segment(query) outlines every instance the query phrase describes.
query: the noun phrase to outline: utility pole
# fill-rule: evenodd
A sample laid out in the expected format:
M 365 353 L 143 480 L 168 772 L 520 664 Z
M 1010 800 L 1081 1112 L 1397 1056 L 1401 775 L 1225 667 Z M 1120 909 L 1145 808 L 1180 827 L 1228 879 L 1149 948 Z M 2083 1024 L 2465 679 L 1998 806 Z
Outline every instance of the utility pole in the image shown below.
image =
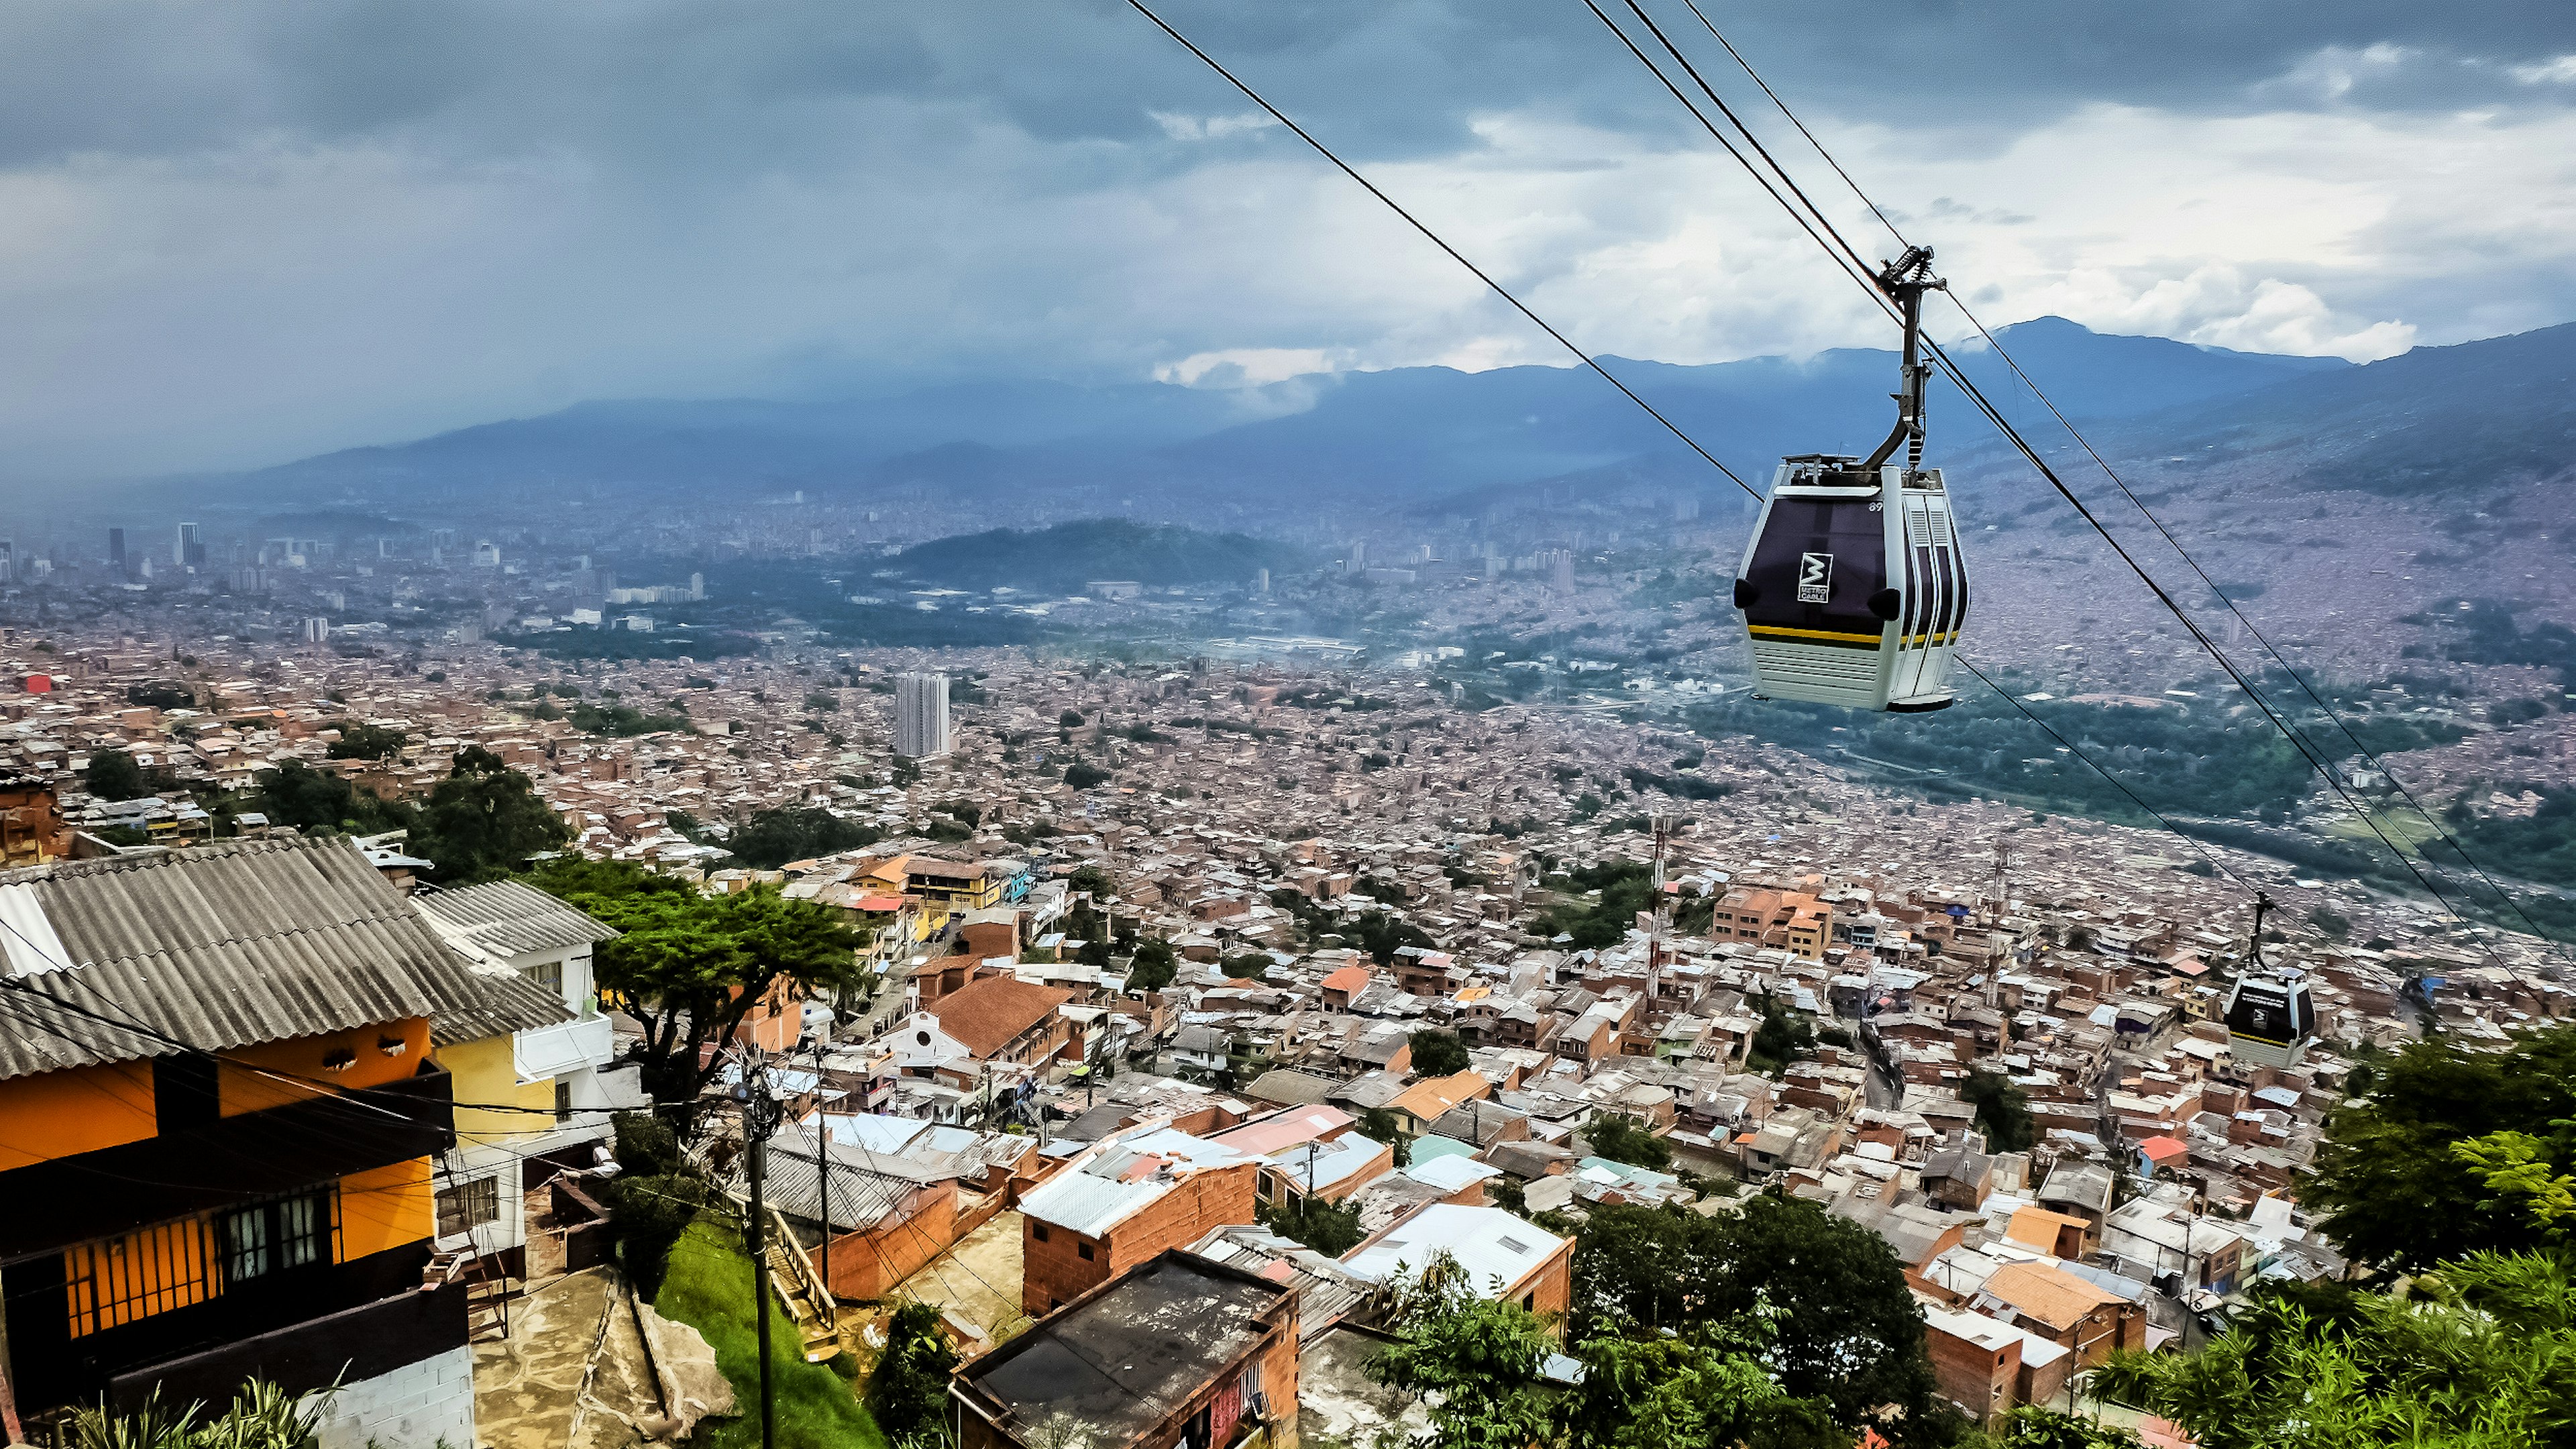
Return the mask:
M 821 1279 L 826 1295 L 831 1293 L 830 1245 L 833 1233 L 833 1221 L 830 1214 L 829 1193 L 829 1149 L 828 1126 L 817 1107 L 815 1121 L 816 1167 L 821 1218 Z M 815 1066 L 819 1082 L 824 1066 L 824 1043 L 817 1041 L 814 1050 Z
M 751 1260 L 759 1365 L 762 1449 L 775 1449 L 775 1417 L 765 1234 L 764 1170 L 767 1140 L 776 1123 L 777 1105 L 770 1095 L 763 1056 L 758 1047 L 746 1048 L 741 1060 L 742 1077 L 736 1096 L 741 1105 L 748 1157 L 749 1210 L 745 1237 Z

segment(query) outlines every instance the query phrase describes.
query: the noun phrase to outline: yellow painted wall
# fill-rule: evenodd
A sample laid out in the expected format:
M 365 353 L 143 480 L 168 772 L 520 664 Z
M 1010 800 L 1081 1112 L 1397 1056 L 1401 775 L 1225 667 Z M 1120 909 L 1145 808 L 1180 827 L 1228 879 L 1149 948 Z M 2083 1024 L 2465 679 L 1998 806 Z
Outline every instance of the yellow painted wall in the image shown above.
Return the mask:
M 506 1035 L 440 1048 L 437 1058 L 453 1075 L 456 1127 L 461 1137 L 477 1142 L 495 1142 L 512 1136 L 547 1131 L 553 1127 L 554 1085 L 551 1077 L 522 1085 L 516 1079 L 511 1038 Z M 524 1108 L 531 1111 L 494 1111 L 465 1107 L 465 1102 Z
M 151 1065 L 146 1060 L 52 1072 L 0 1082 L 0 1171 L 147 1139 L 157 1133 Z
M 341 1261 L 352 1261 L 378 1252 L 432 1238 L 435 1227 L 435 1174 L 429 1158 L 410 1160 L 341 1179 Z
M 429 1050 L 429 1023 L 424 1017 L 344 1031 L 259 1044 L 228 1051 L 219 1069 L 221 1109 L 226 1116 L 282 1106 L 335 1091 L 377 1087 L 415 1076 Z M 323 1065 L 334 1051 L 352 1052 L 354 1060 L 345 1070 L 335 1071 Z M 310 1087 L 248 1069 L 253 1066 L 322 1084 Z M 389 1038 L 400 1040 L 402 1050 L 388 1057 L 380 1043 Z

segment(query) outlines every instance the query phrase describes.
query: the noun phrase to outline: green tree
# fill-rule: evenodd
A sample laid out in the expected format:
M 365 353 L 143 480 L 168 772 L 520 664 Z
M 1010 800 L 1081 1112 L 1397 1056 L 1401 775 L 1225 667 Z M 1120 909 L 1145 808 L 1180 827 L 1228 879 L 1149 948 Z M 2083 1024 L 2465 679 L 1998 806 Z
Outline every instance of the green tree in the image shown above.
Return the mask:
M 335 726 L 341 737 L 329 745 L 326 752 L 329 758 L 374 760 L 388 759 L 399 755 L 408 743 L 408 736 L 402 730 L 360 722 L 340 721 Z
M 1959 1095 L 1977 1108 L 1976 1123 L 1986 1136 L 1989 1151 L 1996 1153 L 2024 1152 L 2031 1148 L 2036 1130 L 2029 1107 L 2028 1094 L 2004 1074 L 1972 1070 Z
M 1568 1449 L 1842 1449 L 1850 1440 L 1832 1422 L 1830 1407 L 1818 1401 L 1793 1399 L 1776 1384 L 1763 1358 L 1769 1347 L 1771 1315 L 1756 1315 L 1734 1325 L 1697 1327 L 1682 1335 L 1631 1338 L 1608 1334 L 1583 1341 L 1575 1351 L 1585 1370 L 1580 1388 L 1562 1404 Z
M 721 896 L 704 896 L 687 884 L 619 863 L 582 862 L 576 865 L 551 864 L 531 881 L 622 932 L 595 948 L 598 986 L 646 1028 L 636 1052 L 646 1089 L 656 1101 L 685 1109 L 721 1069 L 716 1059 L 700 1065 L 703 1046 L 731 1047 L 744 1018 L 763 1001 L 784 997 L 792 1004 L 819 990 L 858 984 L 855 954 L 866 938 L 828 906 L 783 898 L 771 884 Z
M 2374 1066 L 2366 1095 L 2349 1098 L 2330 1113 L 2301 1196 L 2305 1204 L 2327 1216 L 2327 1231 L 2351 1258 L 2384 1269 L 2414 1271 L 2479 1250 L 2515 1251 L 2543 1245 L 2550 1234 L 2520 1200 L 2492 1189 L 2482 1168 L 2452 1151 L 2456 1145 L 2507 1131 L 2533 1138 L 2552 1174 L 2576 1170 L 2555 1123 L 2576 1117 L 2576 1025 L 2562 1025 L 2517 1036 L 2500 1052 L 2467 1047 L 2447 1036 L 2417 1042 Z
M 310 834 L 346 830 L 362 834 L 409 827 L 416 817 L 416 809 L 406 802 L 382 800 L 370 792 L 359 791 L 346 779 L 291 759 L 257 775 L 257 808 L 272 821 Z
M 887 1342 L 868 1381 L 864 1403 L 889 1443 L 900 1445 L 922 1441 L 925 1435 L 936 1435 L 943 1425 L 949 1379 L 958 1359 L 950 1345 L 937 1306 L 907 1299 L 898 1304 L 886 1327 Z
M 1087 864 L 1076 869 L 1068 880 L 1068 888 L 1075 893 L 1088 892 L 1095 901 L 1104 902 L 1116 898 L 1116 885 L 1108 871 L 1096 864 Z
M 875 828 L 843 819 L 820 805 L 771 808 L 755 812 L 722 842 L 743 864 L 760 869 L 774 869 L 793 861 L 811 859 L 874 844 L 884 837 Z
M 1456 1032 L 1434 1028 L 1425 1028 L 1411 1032 L 1408 1039 L 1413 1071 L 1425 1077 L 1449 1076 L 1468 1070 L 1471 1064 L 1468 1051 Z
M 1086 790 L 1108 782 L 1112 777 L 1109 771 L 1082 761 L 1077 761 L 1067 766 L 1062 778 L 1066 784 L 1078 790 Z
M 536 792 L 530 779 L 477 745 L 458 751 L 448 777 L 434 786 L 412 830 L 410 846 L 432 861 L 443 885 L 493 880 L 523 867 L 530 857 L 561 846 L 572 837 L 568 825 Z
M 1177 974 L 1177 958 L 1169 944 L 1159 939 L 1151 939 L 1138 944 L 1132 959 L 1125 989 L 1138 992 L 1161 990 L 1171 985 Z
M 2142 1442 L 2135 1433 L 2122 1428 L 2097 1424 L 2080 1416 L 2034 1405 L 2022 1405 L 2010 1411 L 1996 1427 L 1994 1438 L 2000 1449 L 2138 1449 Z
M 1766 1354 L 1790 1397 L 1823 1399 L 1847 1428 L 1867 1424 L 1887 1405 L 1917 1437 L 1934 1416 L 1934 1382 L 1924 1346 L 1921 1314 L 1887 1241 L 1866 1227 L 1831 1217 L 1815 1204 L 1765 1194 L 1747 1198 L 1739 1214 L 1707 1217 L 1663 1207 L 1596 1206 L 1586 1220 L 1574 1257 L 1573 1320 L 1582 1335 L 1680 1332 L 1781 1306 L 1795 1309 L 1776 1320 L 1776 1339 Z
M 2480 1449 L 2563 1444 L 2576 1422 L 2576 1285 L 2563 1255 L 2478 1252 L 2415 1279 L 2408 1294 L 2352 1293 L 2338 1312 L 2321 1315 L 2300 1297 L 2263 1291 L 2225 1334 L 2191 1356 L 2122 1352 L 2096 1372 L 2096 1390 L 2174 1420 L 2208 1449 L 2369 1449 L 2373 1446 L 2457 1446 Z
M 117 748 L 95 751 L 90 757 L 84 775 L 84 785 L 92 796 L 102 801 L 114 802 L 140 798 L 154 793 L 141 768 L 131 753 Z
M 1277 1206 L 1257 1205 L 1256 1216 L 1263 1225 L 1319 1253 L 1336 1259 L 1357 1246 L 1366 1236 L 1357 1206 L 1330 1203 L 1314 1196 L 1284 1197 Z
M 1362 1110 L 1354 1129 L 1361 1135 L 1389 1145 L 1393 1148 L 1393 1162 L 1400 1167 L 1409 1165 L 1410 1141 L 1395 1114 L 1381 1107 L 1373 1107 Z
M 1812 1024 L 1806 1016 L 1790 1009 L 1766 994 L 1757 999 L 1763 1018 L 1748 1052 L 1748 1064 L 1754 1071 L 1775 1076 L 1791 1061 L 1812 1051 L 1814 1043 Z
M 659 1293 L 671 1250 L 711 1198 L 706 1184 L 694 1175 L 675 1171 L 656 1175 L 619 1175 L 606 1185 L 605 1194 L 610 1211 L 609 1230 L 619 1266 L 641 1295 Z
M 1669 1145 L 1635 1117 L 1618 1113 L 1599 1113 L 1584 1126 L 1583 1135 L 1597 1156 L 1625 1164 L 1660 1171 L 1670 1168 L 1672 1155 Z
M 1367 1366 L 1371 1378 L 1424 1401 L 1433 1426 L 1427 1439 L 1415 1441 L 1425 1449 L 1518 1449 L 1552 1439 L 1557 1416 L 1554 1395 L 1540 1372 L 1558 1344 L 1539 1317 L 1511 1301 L 1493 1301 L 1476 1296 L 1456 1263 L 1443 1254 L 1424 1266 L 1402 1288 L 1390 1323 L 1398 1339 Z
M 1348 931 L 1377 965 L 1390 965 L 1398 949 L 1409 945 L 1429 951 L 1436 944 L 1429 935 L 1410 922 L 1381 911 L 1370 911 L 1363 914 Z

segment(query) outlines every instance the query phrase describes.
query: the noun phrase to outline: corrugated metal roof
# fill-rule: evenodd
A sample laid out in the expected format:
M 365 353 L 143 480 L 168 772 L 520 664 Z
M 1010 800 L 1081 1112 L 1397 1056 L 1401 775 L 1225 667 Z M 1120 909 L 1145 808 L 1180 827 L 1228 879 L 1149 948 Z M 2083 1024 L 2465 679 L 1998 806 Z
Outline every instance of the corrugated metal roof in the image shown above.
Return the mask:
M 483 1040 L 572 1021 L 574 1014 L 555 989 L 507 971 L 469 971 L 471 986 L 482 994 L 479 1002 L 444 1006 L 432 1023 L 431 1041 L 434 1047 Z
M 411 901 L 446 936 L 478 954 L 504 959 L 545 951 L 572 948 L 613 938 L 620 933 L 557 898 L 519 881 L 501 881 L 419 893 Z
M 211 1051 L 486 1006 L 492 994 L 350 841 L 282 838 L 221 843 L 153 856 L 56 863 L 0 874 L 0 887 L 24 886 L 53 927 L 64 954 L 58 968 L 11 976 L 12 988 L 0 994 L 0 1079 L 92 1064 L 165 1055 L 176 1049 L 153 1036 L 62 1009 L 64 1005 L 139 1024 L 189 1046 Z

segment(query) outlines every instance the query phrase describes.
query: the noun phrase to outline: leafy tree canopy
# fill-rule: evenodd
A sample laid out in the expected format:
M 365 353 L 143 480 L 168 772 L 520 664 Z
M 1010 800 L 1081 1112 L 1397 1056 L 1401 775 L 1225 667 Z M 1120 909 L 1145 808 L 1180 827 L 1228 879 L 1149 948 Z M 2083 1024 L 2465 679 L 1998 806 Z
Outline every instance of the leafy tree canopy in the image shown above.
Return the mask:
M 2409 1272 L 2480 1250 L 2517 1251 L 2547 1242 L 2548 1230 L 2515 1195 L 2494 1189 L 2479 1164 L 2453 1151 L 2455 1145 L 2507 1132 L 2526 1136 L 2545 1177 L 2576 1170 L 2576 1154 L 2557 1123 L 2576 1117 L 2576 1024 L 2520 1035 L 2503 1051 L 2475 1050 L 2446 1037 L 2420 1041 L 2374 1066 L 2363 1094 L 2349 1099 L 2330 1114 L 2303 1193 L 2305 1203 L 2328 1216 L 2327 1230 L 2351 1258 L 2380 1267 Z
M 1357 1207 L 1331 1203 L 1310 1195 L 1282 1201 L 1277 1207 L 1262 1205 L 1255 1210 L 1260 1222 L 1272 1230 L 1324 1255 L 1337 1258 L 1354 1248 L 1366 1237 Z
M 1177 975 L 1177 958 L 1169 944 L 1159 939 L 1143 941 L 1137 946 L 1132 959 L 1126 987 L 1130 991 L 1158 991 L 1169 986 Z
M 329 758 L 379 760 L 396 757 L 408 743 L 408 736 L 399 729 L 351 721 L 340 721 L 334 725 L 341 737 L 329 745 L 326 752 Z
M 877 843 L 883 836 L 872 827 L 845 820 L 820 806 L 774 808 L 755 812 L 722 842 L 743 864 L 760 869 L 773 869 L 793 861 L 814 858 Z
M 1681 1332 L 1786 1305 L 1796 1310 L 1776 1321 L 1776 1339 L 1767 1352 L 1788 1395 L 1828 1401 L 1838 1423 L 1862 1425 L 1882 1406 L 1896 1405 L 1910 1425 L 1932 1420 L 1934 1381 L 1924 1347 L 1921 1315 L 1893 1252 L 1874 1230 L 1829 1216 L 1817 1205 L 1765 1194 L 1749 1198 L 1738 1215 L 1709 1217 L 1656 1207 L 1608 1206 L 1593 1209 L 1580 1234 L 1574 1258 L 1573 1320 L 1579 1335 Z
M 1960 1093 L 1963 1099 L 1977 1107 L 1976 1123 L 1986 1136 L 1989 1151 L 1997 1153 L 2022 1152 L 2031 1148 L 2036 1133 L 2026 1092 L 2003 1074 L 1972 1070 Z
M 596 948 L 597 983 L 646 1028 L 638 1053 L 645 1085 L 659 1103 L 691 1104 L 720 1068 L 714 1061 L 699 1066 L 702 1045 L 731 1046 L 742 1021 L 761 1001 L 855 982 L 855 953 L 865 938 L 836 912 L 815 902 L 787 900 L 766 884 L 718 897 L 623 863 L 553 862 L 529 879 L 622 932 Z
M 84 775 L 84 787 L 98 800 L 112 802 L 141 798 L 155 793 L 142 768 L 128 751 L 106 748 L 91 754 Z
M 530 779 L 481 747 L 470 745 L 457 753 L 449 776 L 435 784 L 410 833 L 411 848 L 432 861 L 441 884 L 453 884 L 493 880 L 523 867 L 531 857 L 561 846 L 572 838 L 568 825 L 536 792 Z
M 2265 1293 L 2224 1335 L 2193 1356 L 2118 1353 L 2096 1374 L 2097 1391 L 2176 1421 L 2208 1449 L 2275 1449 L 2280 1446 L 2356 1449 L 2404 1445 L 2496 1449 L 2564 1443 L 2576 1417 L 2576 1286 L 2564 1255 L 2480 1253 L 2415 1279 L 2407 1296 L 2351 1292 L 2338 1308 L 2322 1312 L 2295 1294 Z
M 1600 1113 L 1584 1126 L 1583 1135 L 1596 1155 L 1620 1163 L 1660 1171 L 1670 1168 L 1672 1155 L 1669 1145 L 1635 1117 L 1617 1113 Z
M 1410 1033 L 1409 1040 L 1412 1069 L 1424 1077 L 1449 1076 L 1467 1070 L 1471 1065 L 1468 1051 L 1456 1032 L 1434 1028 L 1426 1028 Z
M 907 1299 L 898 1304 L 886 1328 L 887 1341 L 866 1386 L 866 1405 L 890 1444 L 910 1444 L 936 1437 L 944 1426 L 943 1413 L 948 1397 L 948 1382 L 958 1360 L 942 1325 L 938 1307 Z

